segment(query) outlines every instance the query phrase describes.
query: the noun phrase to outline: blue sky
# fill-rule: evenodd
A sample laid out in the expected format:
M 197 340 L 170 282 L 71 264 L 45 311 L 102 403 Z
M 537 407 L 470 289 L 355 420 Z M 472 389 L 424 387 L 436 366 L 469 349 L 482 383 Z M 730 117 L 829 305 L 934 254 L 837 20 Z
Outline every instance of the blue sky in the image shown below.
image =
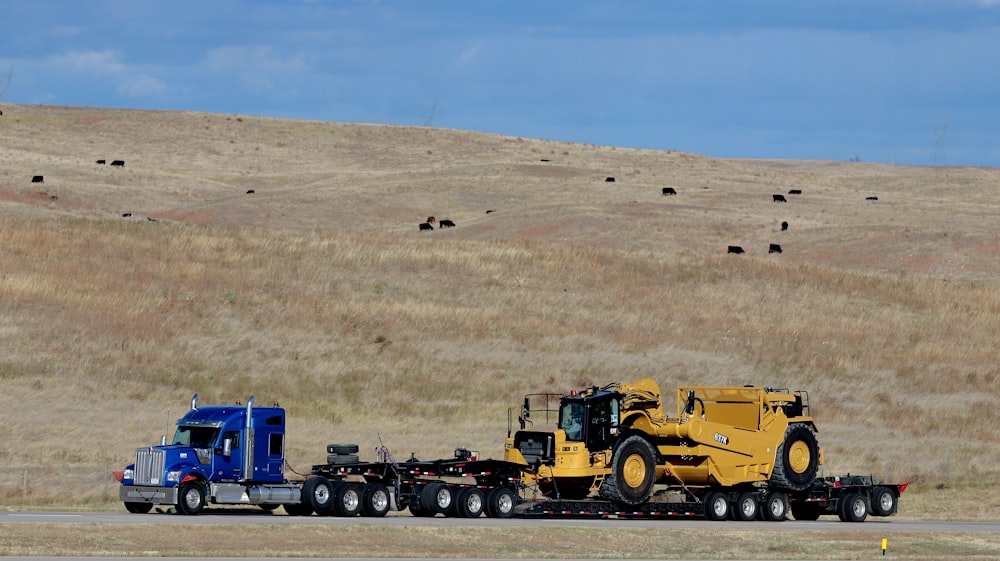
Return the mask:
M 848 160 L 924 165 L 972 165 L 1000 167 L 1000 0 L 692 0 L 578 1 L 291 0 L 0 0 L 0 102 L 19 103 L 203 111 L 318 120 L 423 125 L 592 144 L 674 150 L 724 157 Z

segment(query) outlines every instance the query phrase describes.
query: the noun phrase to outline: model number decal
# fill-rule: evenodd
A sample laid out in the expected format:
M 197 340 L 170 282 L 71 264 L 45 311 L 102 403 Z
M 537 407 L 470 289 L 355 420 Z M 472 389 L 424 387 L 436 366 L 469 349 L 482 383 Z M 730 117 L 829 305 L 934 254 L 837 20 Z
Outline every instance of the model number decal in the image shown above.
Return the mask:
M 724 445 L 728 445 L 729 441 L 728 437 L 719 433 L 715 433 L 714 437 L 715 441 Z

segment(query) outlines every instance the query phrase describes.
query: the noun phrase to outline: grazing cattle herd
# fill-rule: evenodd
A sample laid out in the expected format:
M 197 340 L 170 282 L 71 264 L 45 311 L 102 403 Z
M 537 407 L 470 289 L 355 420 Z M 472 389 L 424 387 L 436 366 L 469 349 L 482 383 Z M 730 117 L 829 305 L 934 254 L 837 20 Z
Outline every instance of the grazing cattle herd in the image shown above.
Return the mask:
M 434 231 L 434 223 L 438 223 L 438 229 L 456 228 L 455 222 L 450 219 L 443 219 L 439 221 L 433 216 L 428 216 L 426 221 L 418 223 L 418 231 Z M 746 254 L 742 245 L 727 245 L 726 254 Z M 768 243 L 768 254 L 783 254 L 783 249 L 780 243 Z M 678 197 L 678 190 L 674 187 L 662 187 L 660 192 L 662 196 Z M 782 194 L 774 193 L 772 197 L 772 202 L 779 203 L 788 203 L 787 198 Z M 126 162 L 122 159 L 111 160 L 110 166 L 124 168 Z M 44 183 L 45 179 L 43 175 L 33 175 L 30 183 Z M 780 221 L 780 231 L 785 233 L 789 228 L 789 221 Z M 787 195 L 802 195 L 802 189 L 790 189 Z M 613 176 L 605 176 L 604 183 L 615 183 L 617 179 Z M 865 197 L 865 201 L 879 201 L 878 197 L 873 195 Z M 119 215 L 123 218 L 130 218 L 134 215 L 130 212 L 124 212 Z M 55 195 L 39 192 L 54 201 L 59 198 Z M 102 165 L 107 164 L 107 159 L 97 159 L 95 164 Z M 495 213 L 496 209 L 488 209 L 484 212 L 488 215 Z M 157 222 L 155 218 L 147 216 L 147 222 Z M 255 190 L 251 188 L 245 191 L 246 194 L 254 194 Z M 544 158 L 540 162 L 550 162 L 551 160 Z M 0 111 L 0 117 L 4 113 Z

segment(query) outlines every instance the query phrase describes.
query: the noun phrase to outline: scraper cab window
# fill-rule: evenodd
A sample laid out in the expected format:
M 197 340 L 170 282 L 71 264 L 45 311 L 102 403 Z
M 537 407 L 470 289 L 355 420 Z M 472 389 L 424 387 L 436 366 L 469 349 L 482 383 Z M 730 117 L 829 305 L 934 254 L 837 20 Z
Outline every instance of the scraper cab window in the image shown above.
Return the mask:
M 176 432 L 173 441 L 174 444 L 186 445 L 196 448 L 210 448 L 214 446 L 218 436 L 218 429 L 214 428 L 200 427 L 188 427 L 180 426 Z

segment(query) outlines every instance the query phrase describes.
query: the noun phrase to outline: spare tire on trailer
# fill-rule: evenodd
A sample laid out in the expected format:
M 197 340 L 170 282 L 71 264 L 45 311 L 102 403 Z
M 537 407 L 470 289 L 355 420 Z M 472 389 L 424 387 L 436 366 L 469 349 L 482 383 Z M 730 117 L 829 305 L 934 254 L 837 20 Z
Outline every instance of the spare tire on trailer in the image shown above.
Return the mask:
M 811 488 L 816 478 L 820 461 L 820 452 L 815 432 L 806 424 L 792 424 L 786 429 L 783 441 L 776 450 L 774 466 L 769 482 L 771 487 L 791 491 L 801 491 Z
M 359 451 L 359 446 L 356 444 L 328 444 L 327 449 L 327 454 L 336 454 L 340 455 L 345 454 L 357 454 Z

